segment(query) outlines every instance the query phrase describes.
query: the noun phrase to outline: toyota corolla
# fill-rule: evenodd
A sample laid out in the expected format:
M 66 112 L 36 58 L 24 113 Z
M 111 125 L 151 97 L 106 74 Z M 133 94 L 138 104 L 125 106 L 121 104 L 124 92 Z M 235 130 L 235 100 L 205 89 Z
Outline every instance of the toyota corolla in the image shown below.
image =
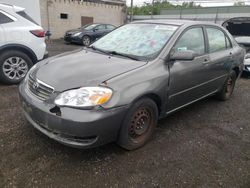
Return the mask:
M 40 62 L 31 69 L 19 88 L 21 103 L 25 117 L 35 128 L 52 139 L 69 146 L 81 148 L 90 148 L 111 142 L 115 142 L 124 148 L 130 150 L 136 149 L 142 146 L 150 139 L 158 120 L 184 107 L 209 96 L 215 96 L 221 100 L 228 100 L 232 95 L 236 81 L 242 72 L 245 52 L 225 29 L 214 24 L 180 20 L 151 20 L 134 22 L 120 27 L 94 43 L 90 47 L 56 56 Z

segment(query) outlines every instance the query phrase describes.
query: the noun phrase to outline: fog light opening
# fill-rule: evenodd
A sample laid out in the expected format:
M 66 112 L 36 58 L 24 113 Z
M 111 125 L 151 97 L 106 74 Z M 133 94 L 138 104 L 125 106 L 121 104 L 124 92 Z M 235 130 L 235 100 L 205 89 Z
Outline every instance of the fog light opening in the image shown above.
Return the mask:
M 61 116 L 61 111 L 59 107 L 57 106 L 53 107 L 55 108 L 50 109 L 50 112 L 57 115 L 57 116 Z

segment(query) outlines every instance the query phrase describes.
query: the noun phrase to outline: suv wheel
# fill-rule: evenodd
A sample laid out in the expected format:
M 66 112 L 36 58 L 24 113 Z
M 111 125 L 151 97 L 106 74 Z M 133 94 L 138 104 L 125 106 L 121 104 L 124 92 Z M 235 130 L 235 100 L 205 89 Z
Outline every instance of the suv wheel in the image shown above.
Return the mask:
M 6 84 L 17 84 L 21 82 L 24 78 L 29 70 L 32 66 L 33 64 L 31 60 L 25 53 L 18 51 L 5 51 L 7 52 L 3 52 L 0 56 L 0 81 L 1 81 Z
M 220 100 L 224 101 L 228 100 L 231 96 L 234 90 L 235 85 L 237 77 L 236 72 L 232 70 L 229 75 L 224 84 L 221 90 L 216 94 L 216 98 Z
M 158 119 L 158 110 L 157 106 L 154 101 L 151 100 L 151 99 L 145 98 L 136 102 L 129 111 L 127 115 L 124 120 L 124 122 L 121 128 L 118 140 L 117 141 L 118 145 L 128 150 L 133 150 L 143 146 L 149 139 L 154 131 L 155 126 L 156 127 Z

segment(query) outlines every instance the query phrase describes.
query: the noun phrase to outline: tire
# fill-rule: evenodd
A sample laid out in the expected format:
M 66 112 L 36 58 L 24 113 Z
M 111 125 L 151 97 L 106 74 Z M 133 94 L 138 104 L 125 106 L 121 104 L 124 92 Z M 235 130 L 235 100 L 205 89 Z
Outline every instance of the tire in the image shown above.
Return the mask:
M 236 72 L 232 70 L 229 75 L 224 84 L 222 88 L 216 95 L 216 97 L 218 100 L 225 101 L 229 99 L 230 99 L 231 96 L 234 90 L 235 85 L 237 77 L 237 76 Z
M 144 98 L 142 99 L 137 101 L 131 108 L 127 114 L 125 118 L 122 126 L 120 130 L 119 135 L 117 142 L 117 144 L 121 146 L 123 148 L 129 150 L 134 150 L 139 148 L 143 146 L 150 138 L 153 133 L 158 121 L 158 110 L 157 106 L 154 101 L 148 98 Z
M 90 37 L 85 35 L 86 36 L 83 36 L 82 40 L 82 44 L 85 46 L 89 46 L 91 43 L 91 38 Z
M 20 51 L 12 50 L 13 51 L 9 51 L 3 52 L 0 56 L 0 81 L 5 84 L 17 84 L 19 83 L 23 80 L 26 75 L 28 71 L 33 65 L 33 63 L 29 56 L 28 56 L 24 53 Z

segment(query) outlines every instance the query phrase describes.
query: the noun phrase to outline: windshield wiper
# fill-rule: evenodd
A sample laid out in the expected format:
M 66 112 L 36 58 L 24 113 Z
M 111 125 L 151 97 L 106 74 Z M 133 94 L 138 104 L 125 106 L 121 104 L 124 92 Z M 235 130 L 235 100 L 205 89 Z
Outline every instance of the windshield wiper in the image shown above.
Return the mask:
M 116 55 L 128 58 L 134 60 L 139 61 L 141 60 L 137 57 L 133 55 L 126 54 L 120 53 L 116 51 L 108 51 L 97 48 L 96 47 L 92 45 L 92 46 L 87 47 L 90 48 L 96 51 L 98 51 L 108 55 Z
M 116 51 L 108 51 L 110 55 L 116 55 L 128 58 L 134 60 L 139 61 L 141 60 L 137 57 L 133 55 L 126 54 L 120 53 Z
M 92 45 L 93 46 L 86 47 L 89 48 L 90 48 L 96 51 L 98 51 L 109 55 L 110 53 L 107 51 L 97 48 L 96 47 Z

